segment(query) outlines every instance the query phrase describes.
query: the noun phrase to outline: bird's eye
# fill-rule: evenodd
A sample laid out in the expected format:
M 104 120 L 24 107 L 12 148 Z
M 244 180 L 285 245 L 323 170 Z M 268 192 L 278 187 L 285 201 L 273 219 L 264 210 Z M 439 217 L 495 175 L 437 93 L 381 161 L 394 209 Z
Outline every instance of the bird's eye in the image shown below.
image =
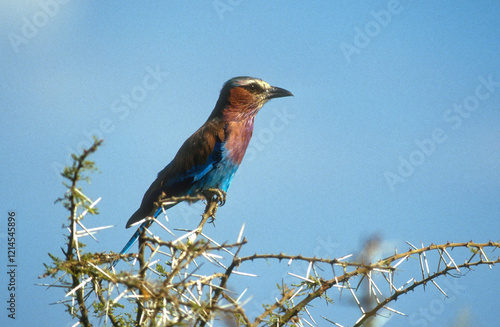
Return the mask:
M 249 90 L 253 91 L 257 91 L 260 90 L 259 84 L 258 86 L 256 83 L 253 83 L 248 86 Z

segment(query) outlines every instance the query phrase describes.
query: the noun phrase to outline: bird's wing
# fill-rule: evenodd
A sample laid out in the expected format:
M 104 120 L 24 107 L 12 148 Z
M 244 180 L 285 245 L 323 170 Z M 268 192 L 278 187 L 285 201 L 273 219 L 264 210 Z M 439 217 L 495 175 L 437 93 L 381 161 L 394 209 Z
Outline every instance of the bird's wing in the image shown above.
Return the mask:
M 181 192 L 184 185 L 190 186 L 192 183 L 197 181 L 207 174 L 222 158 L 222 146 L 225 136 L 225 131 L 224 124 L 213 123 L 205 123 L 201 128 L 185 141 L 179 150 L 172 162 L 159 172 L 158 177 L 161 181 L 161 187 L 165 190 L 173 189 L 174 193 Z
M 225 137 L 225 123 L 217 121 L 211 122 L 207 122 L 184 142 L 174 158 L 164 169 L 159 172 L 157 178 L 151 185 L 144 195 L 140 208 L 134 213 L 127 223 L 127 227 L 150 214 L 154 207 L 154 203 L 163 191 L 167 197 L 185 195 L 191 187 L 213 169 L 219 163 L 222 158 L 222 147 Z

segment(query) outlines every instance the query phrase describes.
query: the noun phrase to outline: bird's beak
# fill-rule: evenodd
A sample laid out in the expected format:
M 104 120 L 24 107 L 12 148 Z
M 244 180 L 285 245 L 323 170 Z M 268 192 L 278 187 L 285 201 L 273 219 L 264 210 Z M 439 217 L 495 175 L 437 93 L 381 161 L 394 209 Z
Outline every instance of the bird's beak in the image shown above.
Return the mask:
M 293 94 L 289 91 L 285 89 L 279 87 L 275 87 L 273 86 L 267 90 L 267 98 L 269 99 L 282 97 L 293 96 Z

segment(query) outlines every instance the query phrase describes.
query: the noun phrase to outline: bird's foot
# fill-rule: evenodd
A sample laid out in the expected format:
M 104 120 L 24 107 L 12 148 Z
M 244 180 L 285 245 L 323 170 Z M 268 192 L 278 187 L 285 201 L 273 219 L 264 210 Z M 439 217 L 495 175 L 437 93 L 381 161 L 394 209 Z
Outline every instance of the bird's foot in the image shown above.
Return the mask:
M 209 188 L 203 192 L 203 196 L 208 200 L 206 201 L 214 201 L 218 203 L 218 205 L 222 206 L 225 204 L 226 200 L 226 192 L 222 190 L 215 188 Z

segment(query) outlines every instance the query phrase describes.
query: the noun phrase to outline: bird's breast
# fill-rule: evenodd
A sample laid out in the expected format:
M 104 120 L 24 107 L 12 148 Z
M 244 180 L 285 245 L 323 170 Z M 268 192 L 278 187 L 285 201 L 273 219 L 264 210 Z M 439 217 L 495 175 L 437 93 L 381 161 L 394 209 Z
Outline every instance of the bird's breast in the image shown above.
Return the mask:
M 196 181 L 188 194 L 196 193 L 203 189 L 212 188 L 217 188 L 226 191 L 230 185 L 235 174 L 243 158 L 251 137 L 253 129 L 253 120 L 249 122 L 235 122 L 231 121 L 226 123 L 224 129 L 224 135 L 220 150 L 222 158 L 212 165 L 208 174 L 203 174 L 203 177 Z
M 251 138 L 253 131 L 253 119 L 240 122 L 228 122 L 226 128 L 226 138 L 224 144 L 224 150 L 228 159 L 229 159 L 234 163 L 238 165 L 241 163 Z

